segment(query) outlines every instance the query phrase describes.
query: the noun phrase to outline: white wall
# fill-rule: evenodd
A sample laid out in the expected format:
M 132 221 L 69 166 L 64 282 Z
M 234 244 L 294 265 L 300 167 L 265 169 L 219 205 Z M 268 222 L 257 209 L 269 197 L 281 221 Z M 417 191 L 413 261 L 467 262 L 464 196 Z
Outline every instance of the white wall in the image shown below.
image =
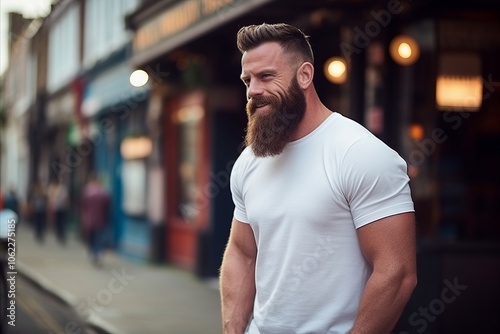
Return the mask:
M 79 54 L 80 50 L 79 45 L 80 32 L 79 34 L 80 24 L 80 16 L 78 3 L 74 2 L 57 19 L 50 28 L 48 40 L 48 57 L 47 80 L 47 89 L 50 94 L 70 82 L 78 72 L 80 63 Z
M 35 98 L 36 74 L 36 55 L 33 54 L 31 48 L 31 41 L 28 36 L 22 35 L 17 39 L 12 48 L 10 61 L 6 73 L 4 101 L 7 112 L 7 123 L 5 128 L 0 133 L 2 146 L 1 173 L 0 177 L 2 190 L 5 191 L 12 187 L 20 197 L 21 200 L 25 200 L 27 192 L 29 175 L 29 153 L 27 139 L 27 126 L 26 122 L 28 115 L 27 111 L 33 103 Z

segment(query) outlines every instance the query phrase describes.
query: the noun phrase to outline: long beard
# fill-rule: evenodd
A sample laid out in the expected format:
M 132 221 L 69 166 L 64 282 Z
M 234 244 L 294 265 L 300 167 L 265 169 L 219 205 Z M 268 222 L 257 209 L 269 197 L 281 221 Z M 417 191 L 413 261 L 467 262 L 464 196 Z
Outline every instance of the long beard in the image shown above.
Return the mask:
M 305 113 L 306 105 L 304 94 L 295 77 L 291 83 L 285 96 L 281 96 L 281 100 L 274 96 L 258 96 L 253 98 L 248 101 L 246 108 L 248 119 L 248 123 L 245 141 L 246 145 L 251 147 L 255 155 L 259 157 L 275 156 L 282 153 L 287 143 L 290 142 L 292 135 L 298 127 Z M 260 112 L 256 112 L 256 107 L 269 103 L 272 110 Z

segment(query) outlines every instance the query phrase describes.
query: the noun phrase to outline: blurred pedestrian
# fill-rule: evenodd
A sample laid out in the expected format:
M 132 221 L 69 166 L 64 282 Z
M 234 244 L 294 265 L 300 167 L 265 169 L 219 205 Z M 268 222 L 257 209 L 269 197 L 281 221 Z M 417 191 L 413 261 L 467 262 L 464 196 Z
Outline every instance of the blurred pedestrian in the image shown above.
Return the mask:
M 50 207 L 52 214 L 56 235 L 59 242 L 63 245 L 66 243 L 66 222 L 69 204 L 68 193 L 64 183 L 60 181 L 56 181 L 50 188 L 49 193 L 49 197 Z
M 4 196 L 3 203 L 4 208 L 9 209 L 13 211 L 19 216 L 19 205 L 18 198 L 16 192 L 12 186 L 11 186 Z
M 32 222 L 34 226 L 36 239 L 39 243 L 43 243 L 45 235 L 47 222 L 47 196 L 46 189 L 40 182 L 36 182 L 33 186 L 30 192 L 28 200 L 29 204 Z
M 110 200 L 110 195 L 100 182 L 96 174 L 91 174 L 86 185 L 84 187 L 81 195 L 80 214 L 81 228 L 88 246 L 89 251 L 92 263 L 98 267 L 101 263 L 101 256 L 105 245 L 107 234 L 107 227 L 109 223 Z
M 221 269 L 221 296 L 224 333 L 391 333 L 416 284 L 415 226 L 414 211 L 405 161 L 393 150 L 358 123 L 328 109 L 320 100 L 314 87 L 314 58 L 307 36 L 297 28 L 286 24 L 263 24 L 243 27 L 238 31 L 237 44 L 242 54 L 241 79 L 246 86 L 248 123 L 245 149 L 238 158 L 231 172 L 231 188 L 235 209 L 231 230 Z

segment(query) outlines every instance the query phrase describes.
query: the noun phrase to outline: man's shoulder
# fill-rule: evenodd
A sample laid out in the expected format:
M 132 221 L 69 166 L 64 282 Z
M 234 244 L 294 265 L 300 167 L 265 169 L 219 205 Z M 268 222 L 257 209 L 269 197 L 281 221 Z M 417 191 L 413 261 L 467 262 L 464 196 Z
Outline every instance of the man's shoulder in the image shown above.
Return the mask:
M 337 112 L 334 113 L 332 121 L 327 124 L 327 131 L 324 132 L 327 138 L 326 142 L 330 144 L 330 146 L 338 152 L 346 151 L 355 143 L 364 139 L 373 140 L 377 140 L 377 137 L 372 134 L 371 132 L 358 122 Z
M 244 164 L 255 159 L 256 159 L 256 157 L 253 152 L 251 148 L 251 146 L 246 146 L 243 150 L 239 155 L 235 162 L 234 166 Z
M 363 137 L 369 135 L 373 135 L 367 128 L 357 121 L 347 116 L 337 112 L 334 113 L 335 119 L 331 126 L 335 128 L 336 131 L 343 134 L 348 133 L 354 136 L 359 136 Z
M 232 167 L 231 174 L 233 174 L 238 170 L 245 169 L 251 162 L 251 161 L 255 160 L 255 156 L 250 146 L 248 146 L 244 148 L 244 149 L 237 158 L 235 162 Z

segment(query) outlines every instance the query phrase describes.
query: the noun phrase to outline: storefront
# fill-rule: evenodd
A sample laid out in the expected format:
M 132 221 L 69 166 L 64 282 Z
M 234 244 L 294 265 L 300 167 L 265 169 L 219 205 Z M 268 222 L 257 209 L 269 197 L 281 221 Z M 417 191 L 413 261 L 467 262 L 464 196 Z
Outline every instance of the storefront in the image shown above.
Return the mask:
M 500 257 L 500 226 L 498 222 L 498 210 L 493 203 L 500 201 L 500 180 L 495 172 L 500 166 L 498 146 L 500 142 L 500 94 L 499 88 L 500 68 L 496 60 L 500 55 L 500 43 L 497 35 L 500 6 L 489 1 L 451 3 L 446 1 L 425 2 L 393 16 L 386 41 L 381 40 L 385 55 L 385 66 L 370 59 L 374 57 L 368 53 L 365 81 L 383 82 L 377 90 L 384 110 L 382 123 L 385 129 L 380 136 L 400 153 L 407 162 L 416 213 L 419 245 L 418 252 L 418 269 L 419 283 L 396 328 L 396 333 L 423 333 L 494 332 L 500 328 L 491 315 L 500 310 L 497 301 L 500 296 L 498 284 Z M 453 284 L 463 290 L 454 290 L 453 301 L 446 295 Z M 405 54 L 404 44 L 397 44 L 398 48 L 392 42 L 403 39 L 410 51 Z
M 89 146 L 89 154 L 92 158 L 92 171 L 96 173 L 112 197 L 112 225 L 110 231 L 111 246 L 120 251 L 123 255 L 145 261 L 150 258 L 150 226 L 146 213 L 146 204 L 148 199 L 146 195 L 147 165 L 146 161 L 151 152 L 148 148 L 149 134 L 145 121 L 145 117 L 149 99 L 148 86 L 138 88 L 130 85 L 129 80 L 131 69 L 124 60 L 118 59 L 105 68 L 101 68 L 98 72 L 91 71 L 86 74 L 81 109 L 82 118 L 77 127 L 82 141 Z M 85 180 L 80 181 L 80 188 Z
M 229 190 L 229 174 L 241 144 L 245 123 L 244 104 L 244 93 L 236 75 L 230 80 L 231 86 L 227 81 L 227 73 L 237 73 L 238 60 L 232 49 L 235 45 L 227 40 L 231 37 L 221 30 L 226 23 L 270 1 L 227 1 L 159 2 L 153 6 L 140 8 L 128 18 L 128 24 L 135 29 L 133 64 L 147 71 L 152 81 L 151 99 L 158 101 L 160 116 L 154 109 L 147 113 L 149 118 L 161 119 L 162 125 L 155 146 L 161 148 L 161 154 L 163 173 L 159 172 L 158 179 L 164 179 L 165 191 L 163 201 L 165 209 L 163 221 L 156 226 L 156 231 L 164 232 L 163 257 L 168 261 L 184 268 L 195 271 L 202 276 L 216 276 L 223 249 L 227 239 L 233 210 Z M 221 53 L 233 58 L 231 64 L 221 57 L 220 50 L 228 50 Z M 212 33 L 219 34 L 222 38 L 215 44 Z
M 42 183 L 46 184 L 57 181 L 68 182 L 72 171 L 80 159 L 72 159 L 71 154 L 68 154 L 68 137 L 67 135 L 70 130 L 70 125 L 75 121 L 75 111 L 77 107 L 77 97 L 69 84 L 67 87 L 49 97 L 47 101 L 46 106 L 44 137 L 44 143 L 41 155 L 42 162 L 40 166 L 38 178 Z

